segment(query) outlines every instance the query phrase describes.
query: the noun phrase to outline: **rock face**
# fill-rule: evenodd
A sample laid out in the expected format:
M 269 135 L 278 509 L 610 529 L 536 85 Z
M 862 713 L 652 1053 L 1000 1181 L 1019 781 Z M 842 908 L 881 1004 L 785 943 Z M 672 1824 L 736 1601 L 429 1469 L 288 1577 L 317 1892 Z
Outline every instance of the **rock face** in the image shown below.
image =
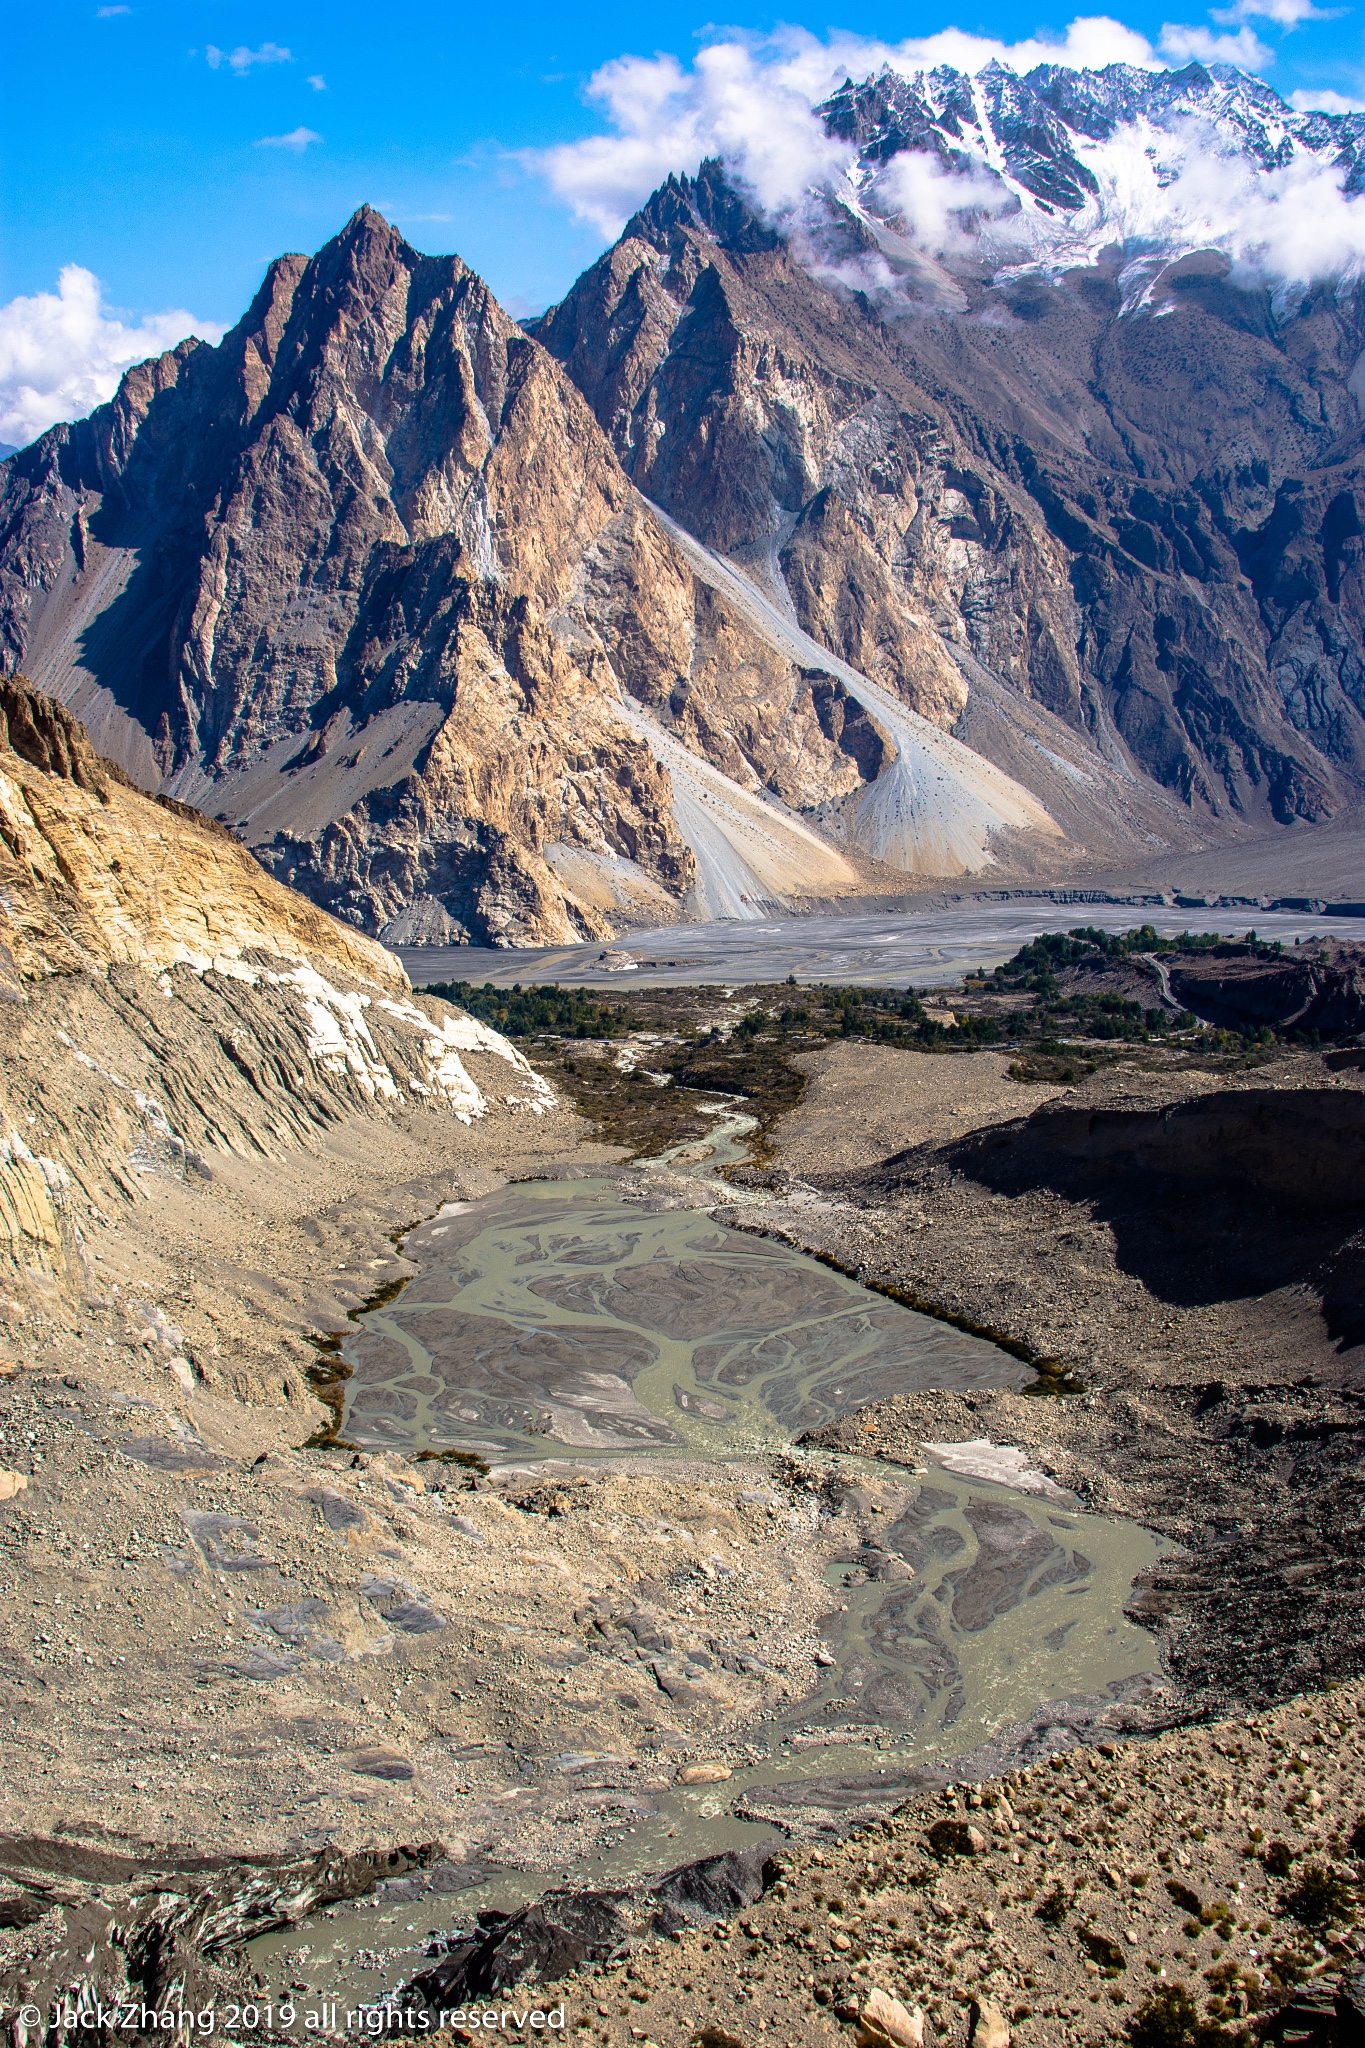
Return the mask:
M 0 686 L 0 996 L 7 1009 L 6 1043 L 0 1058 L 0 1265 L 9 1287 L 79 1284 L 85 1271 L 82 1219 L 141 1199 L 149 1184 L 167 1178 L 213 1180 L 216 1154 L 268 1158 L 306 1146 L 349 1114 L 428 1113 L 469 1123 L 491 1109 L 533 1115 L 554 1105 L 553 1093 L 505 1038 L 463 1014 L 413 996 L 397 958 L 272 879 L 224 828 L 169 797 L 150 798 L 95 752 L 79 722 L 55 702 L 13 680 Z
M 1171 993 L 1182 1005 L 1215 1024 L 1243 1029 L 1264 1027 L 1303 1038 L 1315 1033 L 1326 1040 L 1360 1034 L 1365 1028 L 1365 956 L 1358 947 L 1340 946 L 1303 957 L 1288 955 L 1279 960 L 1242 956 L 1231 948 L 1206 962 L 1173 961 L 1170 968 Z M 1365 1061 L 1365 1053 L 1352 1051 L 1338 1057 L 1353 1065 Z
M 318 911 L 312 903 L 270 879 L 222 826 L 170 798 L 149 799 L 118 767 L 98 756 L 81 724 L 64 708 L 16 678 L 0 682 L 0 968 L 9 1000 L 23 1000 L 24 985 L 66 972 L 101 972 L 118 963 L 159 971 L 183 964 L 248 977 L 247 955 L 267 954 L 290 968 L 305 957 L 322 970 L 406 996 L 407 977 L 391 952 Z
M 631 495 L 577 394 L 459 261 L 422 259 L 367 211 L 313 263 L 290 256 L 275 264 L 249 313 L 218 350 L 190 344 L 126 377 L 116 400 L 88 421 L 43 437 L 11 473 L 6 637 L 34 674 L 87 715 L 100 741 L 142 780 L 202 798 L 239 824 L 276 872 L 371 929 L 403 910 L 438 931 L 609 933 L 613 926 L 588 905 L 573 915 L 541 854 L 551 840 L 626 866 L 623 890 L 665 910 L 691 877 L 688 853 L 667 818 L 668 782 L 593 677 L 593 649 L 579 662 L 549 630 L 592 541 Z
M 228 816 L 270 869 L 352 923 L 407 939 L 520 942 L 610 935 L 618 925 L 845 892 L 888 879 L 877 859 L 850 858 L 793 814 L 862 790 L 896 749 L 819 664 L 734 605 L 703 555 L 702 574 L 630 484 L 584 399 L 550 354 L 526 337 L 457 258 L 425 259 L 367 210 L 315 259 L 281 258 L 244 320 L 217 350 L 190 344 L 127 376 L 115 401 L 75 427 L 55 429 L 10 465 L 0 555 L 0 631 L 37 680 L 78 709 L 135 776 Z M 940 733 L 964 778 L 991 786 L 991 827 L 1055 830 L 1037 806 Z
M 683 915 L 760 915 L 765 904 L 828 898 L 1059 851 L 1076 821 L 948 734 L 968 687 L 931 621 L 881 600 L 863 633 L 838 639 L 830 623 L 851 601 L 813 557 L 809 577 L 829 584 L 805 622 L 703 544 L 730 534 L 690 506 L 680 526 L 657 514 L 632 483 L 572 375 L 510 320 L 458 258 L 425 259 L 367 210 L 314 259 L 281 258 L 240 326 L 215 350 L 191 343 L 129 374 L 111 406 L 46 436 L 9 463 L 0 520 L 0 636 L 29 675 L 86 717 L 99 745 L 137 778 L 226 817 L 272 871 L 354 925 L 404 940 L 546 941 L 598 936 Z M 1048 724 L 1051 757 L 1066 758 L 1073 736 Z M 731 479 L 739 494 L 766 489 L 758 473 Z M 849 577 L 864 560 L 850 532 Z
M 1028 1120 L 961 1140 L 952 1158 L 1004 1186 L 1023 1172 L 1067 1188 L 1092 1190 L 1117 1179 L 1149 1196 L 1156 1183 L 1225 1190 L 1253 1203 L 1285 1203 L 1309 1212 L 1348 1213 L 1354 1225 L 1360 1198 L 1357 1163 L 1365 1124 L 1365 1092 L 1249 1087 L 1205 1094 L 1160 1110 L 1076 1107 L 1066 1098 L 1039 1107 Z
M 902 236 L 892 305 L 839 285 L 855 258 L 886 253 L 889 225 L 850 203 L 810 227 L 800 251 L 778 240 L 709 163 L 695 179 L 671 179 L 534 331 L 571 371 L 639 488 L 749 573 L 818 639 L 1020 777 L 1088 844 L 1103 842 L 1102 803 L 1117 830 L 1137 828 L 1137 788 L 1166 791 L 1193 821 L 1263 824 L 1325 819 L 1358 798 L 1365 745 L 1360 419 L 1351 379 L 1365 339 L 1359 296 L 1324 288 L 1291 297 L 1237 285 L 1221 255 L 1185 255 L 1130 276 L 1121 251 L 996 284 L 978 260 L 932 276 Z M 836 95 L 825 111 L 831 132 L 857 144 L 854 182 L 871 208 L 877 173 L 908 152 L 950 153 L 952 121 L 909 82 L 887 75 Z M 1029 176 L 1078 183 L 1070 130 L 1049 112 Z M 1023 120 L 998 109 L 997 149 L 1024 150 Z M 1002 73 L 995 98 L 1037 94 Z M 1105 780 L 1105 763 L 1138 773 L 1135 787 Z M 1073 753 L 1029 717 L 1070 735 Z M 1040 747 L 1063 756 L 1051 775 Z
M 992 59 L 973 77 L 948 65 L 904 75 L 889 68 L 856 84 L 851 78 L 819 108 L 828 134 L 855 147 L 851 192 L 875 220 L 888 213 L 887 167 L 908 152 L 920 153 L 949 175 L 971 172 L 976 182 L 977 234 L 984 254 L 1080 256 L 1091 260 L 1132 227 L 1134 206 L 1147 199 L 1148 247 L 1139 259 L 1134 287 L 1140 291 L 1168 255 L 1198 244 L 1198 216 L 1182 227 L 1176 208 L 1151 204 L 1153 195 L 1179 180 L 1191 156 L 1214 146 L 1232 178 L 1314 164 L 1335 174 L 1347 196 L 1365 189 L 1362 160 L 1365 123 L 1358 114 L 1297 111 L 1261 79 L 1231 64 L 1191 62 L 1177 71 L 1158 72 L 1118 62 L 1096 70 L 1041 63 L 1022 76 Z M 1152 143 L 1147 193 L 1121 157 L 1136 122 L 1144 123 Z
M 631 1890 L 553 1891 L 517 1912 L 480 1911 L 477 1932 L 451 1943 L 443 1958 L 403 1987 L 405 2003 L 436 2012 L 487 1998 L 517 1984 L 553 1983 L 584 1964 L 601 1964 L 623 1956 L 650 1936 L 671 1934 L 734 1913 L 760 1899 L 777 1875 L 769 1843 L 715 1854 L 666 1873 L 652 1885 Z

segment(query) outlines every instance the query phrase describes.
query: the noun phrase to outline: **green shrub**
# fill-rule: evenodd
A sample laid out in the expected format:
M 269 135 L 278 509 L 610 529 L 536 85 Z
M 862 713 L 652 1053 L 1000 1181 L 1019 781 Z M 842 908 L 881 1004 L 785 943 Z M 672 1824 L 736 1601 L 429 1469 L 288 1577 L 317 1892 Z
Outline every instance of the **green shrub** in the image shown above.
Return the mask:
M 1244 2030 L 1235 2033 L 1214 2022 L 1200 2020 L 1198 2009 L 1189 1992 L 1182 1985 L 1163 1985 L 1148 1997 L 1128 2025 L 1127 2038 L 1131 2048 L 1239 2048 L 1251 2038 Z
M 641 1020 L 623 1005 L 602 1003 L 589 992 L 546 985 L 497 989 L 487 983 L 480 988 L 463 981 L 429 984 L 423 992 L 463 1008 L 470 1015 L 513 1038 L 543 1033 L 589 1039 L 611 1038 L 638 1027 Z
M 1303 1868 L 1297 1885 L 1281 1897 L 1282 1909 L 1306 1927 L 1319 1928 L 1347 1919 L 1353 1910 L 1355 1899 L 1355 1887 L 1328 1865 L 1312 1863 Z

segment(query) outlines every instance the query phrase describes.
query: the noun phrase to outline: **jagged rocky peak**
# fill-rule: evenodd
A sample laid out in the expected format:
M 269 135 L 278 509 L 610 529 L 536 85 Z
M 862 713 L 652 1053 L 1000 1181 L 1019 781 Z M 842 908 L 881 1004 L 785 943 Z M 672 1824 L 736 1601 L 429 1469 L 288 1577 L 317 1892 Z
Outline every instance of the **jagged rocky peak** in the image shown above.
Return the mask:
M 396 941 L 538 943 L 613 936 L 623 926 L 708 914 L 762 915 L 762 907 L 883 887 L 896 870 L 948 872 L 992 862 L 996 828 L 1056 830 L 1034 799 L 940 734 L 934 744 L 952 754 L 970 822 L 935 815 L 909 830 L 799 816 L 856 801 L 897 750 L 862 733 L 867 718 L 817 648 L 804 648 L 653 511 L 632 484 L 576 380 L 457 257 L 424 257 L 370 209 L 314 256 L 274 263 L 246 316 L 218 348 L 192 344 L 130 374 L 112 404 L 46 437 L 6 470 L 0 546 L 0 628 L 17 662 L 79 713 L 130 774 L 229 821 L 273 874 L 353 924 Z M 660 194 L 649 228 L 689 262 L 720 227 L 749 255 L 782 253 L 717 170 Z M 947 725 L 963 692 L 952 663 L 923 631 L 894 695 Z M 666 330 L 679 312 L 668 292 L 655 308 Z
M 441 936 L 607 937 L 616 927 L 594 903 L 593 862 L 665 916 L 690 880 L 689 853 L 668 816 L 668 776 L 617 713 L 618 692 L 600 645 L 552 628 L 582 583 L 585 554 L 631 503 L 631 491 L 580 393 L 458 257 L 423 257 L 372 209 L 363 209 L 315 256 L 274 262 L 247 315 L 216 349 L 192 343 L 127 375 L 115 399 L 82 423 L 56 428 L 6 468 L 0 569 L 0 634 L 9 656 L 84 715 L 101 745 L 147 786 L 164 785 L 232 821 L 275 871 L 369 930 L 414 913 Z M 563 840 L 583 854 L 589 898 L 557 881 L 545 850 Z
M 782 247 L 780 232 L 763 221 L 737 189 L 724 163 L 715 157 L 702 160 L 695 177 L 672 173 L 624 227 L 621 240 L 641 239 L 671 256 L 680 253 L 693 230 L 700 229 L 728 248 L 746 253 Z
M 966 155 L 949 147 L 949 138 L 961 142 L 967 128 L 975 126 L 976 118 L 970 78 L 944 66 L 912 78 L 888 68 L 858 83 L 847 75 L 841 88 L 818 109 L 828 134 L 857 146 L 862 163 L 885 162 L 906 149 L 928 149 L 945 162 L 967 163 Z
M 994 61 L 975 80 L 944 66 L 910 79 L 888 69 L 856 86 L 851 79 L 820 110 L 828 133 L 858 146 L 858 182 L 870 188 L 883 168 L 908 150 L 930 153 L 949 172 L 966 175 L 979 168 L 1008 185 L 989 158 L 998 152 L 1012 178 L 1046 207 L 1071 211 L 1097 190 L 1095 177 L 1076 156 L 1066 124 L 1031 84 Z
M 1083 269 L 1105 208 L 1103 160 L 1133 101 L 1241 91 L 1214 74 L 1010 72 L 851 82 L 829 103 L 854 175 L 831 200 L 823 242 L 809 219 L 765 220 L 720 163 L 666 181 L 557 308 L 522 328 L 457 256 L 425 257 L 368 209 L 313 257 L 282 256 L 221 346 L 191 343 L 129 373 L 113 403 L 44 437 L 0 470 L 0 643 L 133 777 L 230 823 L 270 871 L 349 923 L 396 942 L 556 943 L 687 917 L 748 916 L 964 872 L 1029 873 L 1339 812 L 1365 781 L 1358 412 L 1350 377 L 1365 340 L 1359 304 L 1309 295 L 1285 317 L 1212 258 Z M 1072 255 L 1044 281 L 915 248 L 897 168 L 930 160 L 933 180 L 965 180 L 964 234 L 1021 221 L 1066 230 Z M 1057 180 L 1100 185 L 1075 214 Z
M 664 186 L 536 330 L 577 381 L 639 488 L 744 571 L 809 634 L 1042 793 L 1044 757 L 1074 758 L 1030 716 L 1057 721 L 1085 751 L 1084 775 L 1046 784 L 1046 804 L 1092 845 L 1099 825 L 1077 820 L 1072 802 L 1109 806 L 1116 819 L 1156 790 L 1232 829 L 1330 817 L 1355 800 L 1365 759 L 1365 652 L 1360 641 L 1360 412 L 1352 379 L 1365 338 L 1362 295 L 1331 286 L 1286 298 L 1232 270 L 1227 254 L 1144 243 L 1140 255 L 1119 252 L 1093 198 L 1075 222 L 991 172 L 1010 209 L 982 204 L 984 134 L 1023 109 L 1028 147 L 1063 141 L 1082 169 L 1135 107 L 1217 106 L 1263 129 L 1279 101 L 1259 82 L 1193 65 L 1180 72 L 1039 70 L 1026 78 L 948 72 L 847 81 L 824 109 L 855 170 L 760 247 L 714 164 Z M 935 265 L 888 223 L 896 191 L 881 179 L 918 149 L 935 179 L 971 174 L 961 244 Z M 1063 260 L 1035 267 L 1027 241 L 998 272 L 982 261 L 971 209 L 995 225 L 1039 224 L 1066 237 Z M 1182 831 L 1171 815 L 1149 815 L 1157 839 Z

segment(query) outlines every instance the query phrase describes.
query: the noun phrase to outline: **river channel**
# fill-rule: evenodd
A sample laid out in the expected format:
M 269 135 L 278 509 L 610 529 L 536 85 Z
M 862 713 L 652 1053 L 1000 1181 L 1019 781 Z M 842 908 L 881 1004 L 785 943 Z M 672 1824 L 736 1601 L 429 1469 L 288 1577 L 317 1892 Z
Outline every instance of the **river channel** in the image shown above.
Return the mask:
M 418 1271 L 399 1297 L 364 1314 L 344 1350 L 351 1371 L 343 1432 L 360 1445 L 406 1453 L 454 1448 L 479 1454 L 499 1476 L 660 1460 L 713 1486 L 729 1472 L 740 1495 L 807 1430 L 901 1389 L 1021 1386 L 1032 1374 L 995 1345 L 905 1308 L 780 1243 L 730 1228 L 709 1208 L 667 1196 L 658 1175 L 582 1176 L 569 1167 L 563 1177 L 511 1185 L 479 1201 L 449 1204 L 404 1240 Z M 896 1486 L 875 1556 L 833 1555 L 826 1570 L 825 1663 L 812 1690 L 758 1730 L 755 1759 L 721 1786 L 652 1781 L 611 1843 L 549 1883 L 627 1883 L 721 1848 L 773 1835 L 814 1807 L 858 1806 L 983 1747 L 1048 1704 L 1139 1697 L 1154 1676 L 1152 1639 L 1123 1615 L 1131 1581 L 1158 1556 L 1149 1531 L 1083 1512 L 1068 1498 L 951 1472 L 930 1456 L 920 1472 L 805 1448 L 799 1455 L 846 1480 L 863 1472 Z M 387 1981 L 416 1966 L 423 1935 L 490 1906 L 505 1910 L 548 1888 L 546 1874 L 499 1871 L 454 1898 L 398 1892 L 314 1923 L 308 1938 L 324 1980 L 373 1995 L 381 1985 L 347 1971 L 344 1957 L 359 1944 L 396 1956 Z M 749 1119 L 721 1116 L 714 1140 L 680 1148 L 657 1166 L 703 1174 L 739 1152 Z M 291 1931 L 253 1944 L 261 1968 L 301 1939 Z M 717 1207 L 737 1194 L 716 1180 Z

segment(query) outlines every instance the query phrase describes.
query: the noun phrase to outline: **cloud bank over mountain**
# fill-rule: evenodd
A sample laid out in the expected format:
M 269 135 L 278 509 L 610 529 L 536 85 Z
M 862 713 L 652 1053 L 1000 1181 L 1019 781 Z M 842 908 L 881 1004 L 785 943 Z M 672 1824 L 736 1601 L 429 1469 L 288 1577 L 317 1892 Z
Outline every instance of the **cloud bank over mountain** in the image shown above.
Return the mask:
M 589 98 L 603 109 L 609 132 L 526 155 L 579 217 L 613 240 L 637 206 L 672 172 L 694 173 L 703 158 L 718 157 L 739 172 L 764 210 L 776 214 L 792 208 L 806 187 L 837 175 L 849 153 L 830 141 L 815 109 L 846 77 L 863 78 L 888 66 L 905 74 L 942 65 L 975 71 L 993 58 L 1022 73 L 1044 61 L 1090 68 L 1113 62 L 1159 65 L 1146 38 L 1105 16 L 1076 19 L 1055 44 L 1030 38 L 1011 46 L 954 29 L 894 45 L 855 35 L 834 35 L 827 43 L 796 29 L 762 43 L 738 37 L 704 46 L 689 69 L 668 53 L 649 58 L 624 56 L 603 66 L 589 83 Z
M 1246 67 L 1270 60 L 1247 21 L 1254 14 L 1287 29 L 1315 14 L 1310 0 L 1243 0 L 1215 16 L 1225 31 L 1168 24 L 1157 45 L 1108 16 L 1076 19 L 1061 38 L 1005 44 L 952 29 L 895 45 L 848 35 L 824 42 L 797 30 L 763 43 L 735 37 L 712 42 L 688 69 L 670 55 L 619 58 L 596 74 L 589 91 L 605 117 L 604 133 L 536 154 L 535 166 L 577 215 L 611 236 L 668 172 L 694 172 L 705 157 L 718 157 L 766 216 L 808 248 L 812 268 L 894 299 L 898 256 L 881 227 L 929 256 L 1002 268 L 1083 263 L 1117 242 L 1133 257 L 1203 248 L 1220 250 L 1245 273 L 1286 284 L 1327 276 L 1353 280 L 1365 265 L 1365 205 L 1355 176 L 1365 123 L 1341 94 L 1323 93 L 1323 109 L 1284 101 Z M 831 106 L 846 82 L 893 81 L 880 132 L 831 120 Z M 871 217 L 873 246 L 844 257 L 828 253 L 829 210 Z M 1070 190 L 1055 191 L 1020 173 L 1020 159 L 1039 156 L 1067 159 Z
M 1341 91 L 1279 97 L 1255 73 L 1274 59 L 1253 24 L 1284 34 L 1325 13 L 1316 0 L 1232 0 L 1204 25 L 1167 24 L 1155 42 L 1108 15 L 1078 17 L 1059 35 L 1004 43 L 953 28 L 895 43 L 837 31 L 824 40 L 794 28 L 764 40 L 721 31 L 687 66 L 672 54 L 623 55 L 598 70 L 588 89 L 601 132 L 519 158 L 580 219 L 610 241 L 657 186 L 713 157 L 819 277 L 867 292 L 888 313 L 922 301 L 954 305 L 953 269 L 998 275 L 1087 264 L 1119 248 L 1134 306 L 1163 258 L 1189 250 L 1216 249 L 1246 276 L 1292 287 L 1326 276 L 1353 283 L 1365 269 L 1365 110 Z M 57 420 L 81 416 L 111 395 L 126 367 L 195 333 L 216 340 L 222 329 L 179 308 L 122 319 L 105 307 L 93 273 L 72 263 L 57 287 L 0 306 L 0 443 L 23 444 Z M 208 60 L 234 76 L 292 59 L 285 47 L 208 51 Z M 301 156 L 321 137 L 304 125 L 256 139 L 260 151 Z M 847 84 L 875 97 L 842 122 L 832 112 Z
M 216 342 L 225 330 L 221 324 L 197 319 L 181 307 L 146 316 L 128 325 L 104 307 L 99 281 L 89 270 L 74 264 L 62 268 L 57 291 L 17 297 L 0 308 L 0 441 L 22 446 L 56 421 L 80 417 L 113 395 L 120 377 L 131 364 L 162 353 L 192 333 Z

